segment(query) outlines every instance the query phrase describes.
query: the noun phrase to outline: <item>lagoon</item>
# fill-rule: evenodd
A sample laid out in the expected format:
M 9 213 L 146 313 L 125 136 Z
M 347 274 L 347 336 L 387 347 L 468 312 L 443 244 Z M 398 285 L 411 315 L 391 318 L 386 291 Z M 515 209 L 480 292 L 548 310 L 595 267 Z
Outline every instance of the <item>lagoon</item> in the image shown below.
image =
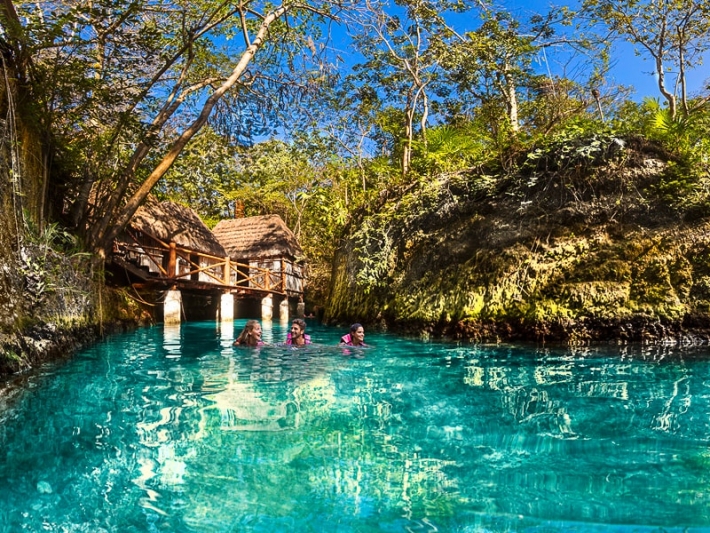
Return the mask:
M 367 331 L 368 350 L 338 348 L 341 330 L 309 323 L 314 345 L 299 349 L 276 344 L 256 349 L 231 347 L 244 320 L 227 325 L 204 321 L 170 328 L 160 325 L 110 337 L 64 361 L 50 364 L 0 385 L 0 533 L 24 531 L 89 532 L 445 532 L 564 531 L 595 532 L 710 531 L 710 349 L 693 348 L 622 346 L 576 349 L 427 342 Z M 281 343 L 289 324 L 264 323 L 264 341 Z

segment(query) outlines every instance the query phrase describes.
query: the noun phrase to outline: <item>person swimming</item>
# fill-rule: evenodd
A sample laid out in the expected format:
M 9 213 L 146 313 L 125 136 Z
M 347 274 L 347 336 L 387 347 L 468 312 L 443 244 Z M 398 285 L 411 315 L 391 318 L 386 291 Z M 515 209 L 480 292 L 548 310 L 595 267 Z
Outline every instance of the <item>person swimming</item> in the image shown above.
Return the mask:
M 309 335 L 305 334 L 306 324 L 304 320 L 297 318 L 292 321 L 290 333 L 287 334 L 286 344 L 300 346 L 312 343 Z
M 365 333 L 362 325 L 358 323 L 355 323 L 350 326 L 350 330 L 348 334 L 342 336 L 340 340 L 340 345 L 353 346 L 368 346 L 364 342 Z
M 258 320 L 249 320 L 240 334 L 234 343 L 234 346 L 261 346 L 265 344 L 261 339 L 262 333 L 262 329 Z

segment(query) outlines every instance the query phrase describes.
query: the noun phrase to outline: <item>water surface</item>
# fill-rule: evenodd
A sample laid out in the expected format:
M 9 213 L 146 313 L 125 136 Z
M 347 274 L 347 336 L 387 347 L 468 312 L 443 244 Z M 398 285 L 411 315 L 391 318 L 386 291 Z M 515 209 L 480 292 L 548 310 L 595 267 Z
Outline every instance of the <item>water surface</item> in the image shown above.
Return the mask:
M 245 321 L 224 327 L 212 322 L 184 324 L 171 329 L 158 326 L 111 337 L 71 358 L 0 385 L 0 533 L 24 531 L 89 532 L 385 532 L 710 531 L 710 359 L 706 349 L 639 348 L 576 350 L 428 343 L 368 332 L 369 350 L 337 348 L 340 330 L 308 325 L 315 344 L 303 350 L 280 345 L 251 349 L 230 346 Z M 265 341 L 282 342 L 289 325 L 264 324 Z

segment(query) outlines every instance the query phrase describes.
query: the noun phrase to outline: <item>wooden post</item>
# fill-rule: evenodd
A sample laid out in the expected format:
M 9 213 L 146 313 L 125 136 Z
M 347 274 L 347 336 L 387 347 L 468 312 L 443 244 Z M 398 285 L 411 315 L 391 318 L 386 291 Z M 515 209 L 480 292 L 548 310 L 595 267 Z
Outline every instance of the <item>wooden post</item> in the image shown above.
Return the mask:
M 174 278 L 176 275 L 176 264 L 177 260 L 176 255 L 176 243 L 172 240 L 169 245 L 169 256 L 168 260 L 167 273 L 169 278 Z
M 281 291 L 282 293 L 286 293 L 286 276 L 285 261 L 283 257 L 281 259 Z
M 281 323 L 288 323 L 289 317 L 289 305 L 288 298 L 284 298 L 280 303 L 279 308 L 279 315 Z
M 297 308 L 296 315 L 299 318 L 304 318 L 305 316 L 305 304 L 303 299 L 303 295 L 299 295 L 299 300 L 297 304 Z
M 267 321 L 271 321 L 273 317 L 273 295 L 269 294 L 263 298 L 261 302 L 262 304 L 262 320 Z

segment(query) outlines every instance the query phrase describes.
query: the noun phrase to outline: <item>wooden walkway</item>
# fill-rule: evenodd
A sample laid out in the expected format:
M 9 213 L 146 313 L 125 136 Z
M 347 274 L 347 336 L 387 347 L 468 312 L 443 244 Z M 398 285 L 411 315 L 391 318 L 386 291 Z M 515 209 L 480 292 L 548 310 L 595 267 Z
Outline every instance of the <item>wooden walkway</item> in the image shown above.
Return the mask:
M 130 232 L 126 232 L 131 242 L 114 242 L 112 262 L 125 270 L 134 281 L 132 285 L 137 288 L 172 288 L 186 290 L 209 291 L 225 293 L 230 292 L 236 295 L 264 295 L 271 294 L 297 298 L 303 294 L 303 281 L 300 268 L 296 268 L 292 262 L 282 259 L 274 262 L 271 269 L 254 263 L 248 264 L 233 261 L 228 257 L 219 257 L 180 247 L 174 243 L 166 243 L 142 230 L 140 239 Z

